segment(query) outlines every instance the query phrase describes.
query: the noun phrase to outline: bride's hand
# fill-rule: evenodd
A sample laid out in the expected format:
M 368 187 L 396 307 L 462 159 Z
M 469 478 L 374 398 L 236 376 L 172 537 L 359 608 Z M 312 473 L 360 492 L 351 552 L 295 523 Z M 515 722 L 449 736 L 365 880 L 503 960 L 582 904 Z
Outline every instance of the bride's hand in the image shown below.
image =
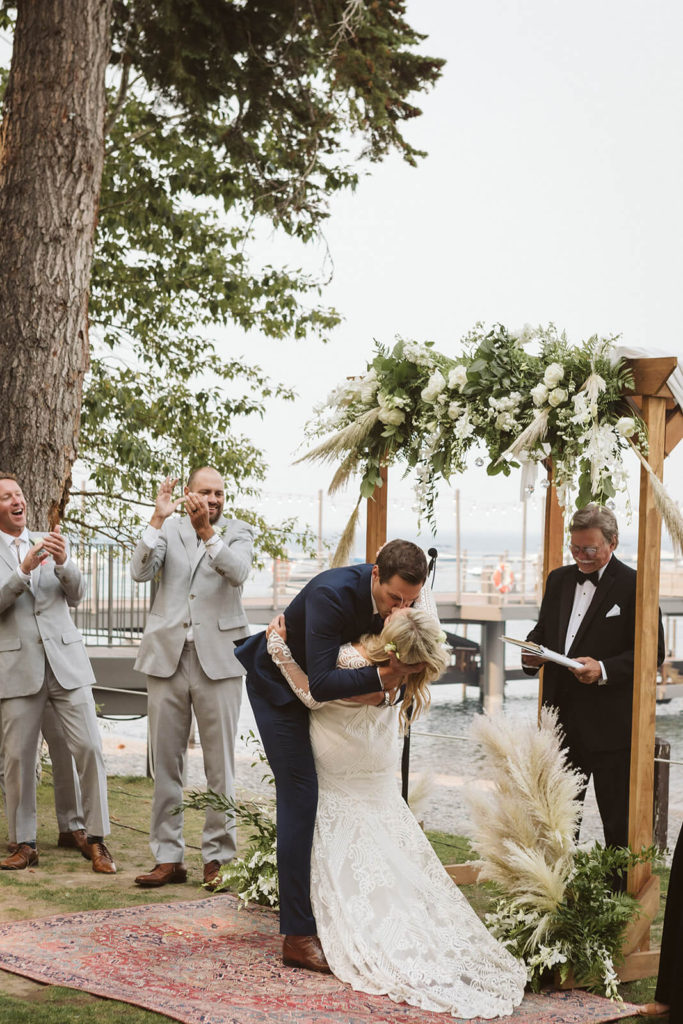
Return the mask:
M 383 686 L 387 690 L 400 686 L 406 681 L 406 677 L 420 672 L 425 668 L 425 664 L 420 662 L 411 664 L 406 664 L 400 661 L 392 650 L 389 654 L 389 660 L 387 664 L 382 664 L 378 666 L 380 676 Z
M 287 638 L 287 633 L 284 614 L 279 614 L 270 622 L 266 629 L 266 638 L 268 638 L 272 632 L 276 632 L 280 636 L 282 640 L 286 642 Z

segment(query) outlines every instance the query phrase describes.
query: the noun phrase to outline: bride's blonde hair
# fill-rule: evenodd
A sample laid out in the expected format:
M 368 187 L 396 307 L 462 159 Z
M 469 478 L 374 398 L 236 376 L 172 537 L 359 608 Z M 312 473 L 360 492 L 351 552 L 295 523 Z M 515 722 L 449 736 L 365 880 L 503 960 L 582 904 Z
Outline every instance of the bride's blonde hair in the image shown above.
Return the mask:
M 439 678 L 449 665 L 450 659 L 449 649 L 445 646 L 445 635 L 431 614 L 419 609 L 410 608 L 400 613 L 391 615 L 386 621 L 380 634 L 362 636 L 361 641 L 369 660 L 376 664 L 386 663 L 389 659 L 388 645 L 394 652 L 403 665 L 421 662 L 425 664 L 422 670 L 406 677 L 404 696 L 399 715 L 400 726 L 405 732 L 410 721 L 415 721 L 428 706 L 431 699 L 429 684 Z M 411 720 L 407 716 L 408 707 L 412 707 Z

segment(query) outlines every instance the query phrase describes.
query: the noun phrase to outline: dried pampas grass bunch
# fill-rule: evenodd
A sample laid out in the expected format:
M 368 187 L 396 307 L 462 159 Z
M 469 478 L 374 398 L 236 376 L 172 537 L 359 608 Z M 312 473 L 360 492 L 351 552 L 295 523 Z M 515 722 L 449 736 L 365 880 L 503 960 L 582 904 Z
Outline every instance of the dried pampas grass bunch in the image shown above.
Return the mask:
M 542 912 L 537 939 L 548 924 L 546 916 L 552 913 L 562 900 L 572 869 L 575 850 L 575 836 L 581 813 L 578 797 L 583 783 L 582 776 L 568 767 L 555 710 L 542 708 L 539 727 L 535 721 L 523 722 L 502 716 L 476 718 L 471 731 L 484 750 L 488 769 L 487 774 L 493 781 L 493 790 L 475 790 L 467 794 L 473 821 L 473 841 L 483 862 L 480 878 L 498 883 L 518 908 L 531 907 Z

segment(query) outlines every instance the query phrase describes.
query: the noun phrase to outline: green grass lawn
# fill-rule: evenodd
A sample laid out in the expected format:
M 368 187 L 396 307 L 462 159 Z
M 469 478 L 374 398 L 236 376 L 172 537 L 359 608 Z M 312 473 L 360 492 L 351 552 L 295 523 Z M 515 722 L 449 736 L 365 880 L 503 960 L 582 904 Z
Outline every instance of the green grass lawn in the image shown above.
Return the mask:
M 153 867 L 153 860 L 147 842 L 152 793 L 152 781 L 137 777 L 109 777 L 109 793 L 112 836 L 106 841 L 119 868 L 115 876 L 96 875 L 77 851 L 58 849 L 51 786 L 45 782 L 38 787 L 40 866 L 34 870 L 0 873 L 0 920 L 7 921 L 49 916 L 56 913 L 123 907 L 133 905 L 205 898 L 206 892 L 201 887 L 202 865 L 199 847 L 203 814 L 189 810 L 185 816 L 186 860 L 189 884 L 168 886 L 155 890 L 141 890 L 134 885 L 134 876 Z M 150 1024 L 168 1021 L 167 1017 L 67 988 L 43 985 L 0 970 L 0 1024 L 90 1024 L 96 1017 L 98 1024 Z M 442 863 L 455 863 L 475 857 L 466 838 L 438 832 L 427 833 Z M 635 1002 L 650 1001 L 654 996 L 654 978 L 622 985 L 622 998 Z M 485 913 L 492 896 L 485 885 L 462 887 L 478 914 Z M 660 941 L 662 912 L 653 927 L 653 944 Z M 668 882 L 668 870 L 660 871 L 663 893 Z M 239 847 L 247 837 L 239 835 Z M 626 1018 L 633 1021 L 645 1018 Z

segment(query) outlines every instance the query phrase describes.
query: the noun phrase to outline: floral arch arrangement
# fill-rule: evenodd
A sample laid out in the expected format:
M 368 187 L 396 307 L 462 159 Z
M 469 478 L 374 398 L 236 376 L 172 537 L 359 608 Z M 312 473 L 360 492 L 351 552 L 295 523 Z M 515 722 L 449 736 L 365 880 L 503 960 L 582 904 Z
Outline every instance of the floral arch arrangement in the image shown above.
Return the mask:
M 560 506 L 610 502 L 617 492 L 626 490 L 627 476 L 622 456 L 630 446 L 640 455 L 647 452 L 647 435 L 644 423 L 623 397 L 634 385 L 629 365 L 617 356 L 614 338 L 593 337 L 575 347 L 553 326 L 512 332 L 498 324 L 488 331 L 478 323 L 461 342 L 462 354 L 452 358 L 437 351 L 431 342 L 398 341 L 391 350 L 379 344 L 363 376 L 342 383 L 315 412 L 315 418 L 307 425 L 307 437 L 322 440 L 300 459 L 339 463 L 329 488 L 331 495 L 345 484 L 355 472 L 360 474 L 360 498 L 338 548 L 334 563 L 344 562 L 351 545 L 361 499 L 370 497 L 382 482 L 381 467 L 400 461 L 417 473 L 417 512 L 433 526 L 435 499 L 439 482 L 465 470 L 469 449 L 483 444 L 488 453 L 487 473 L 509 475 L 512 467 L 523 468 L 523 491 L 531 492 L 539 464 L 551 463 Z M 676 545 L 683 536 L 680 515 L 657 480 L 664 518 Z

